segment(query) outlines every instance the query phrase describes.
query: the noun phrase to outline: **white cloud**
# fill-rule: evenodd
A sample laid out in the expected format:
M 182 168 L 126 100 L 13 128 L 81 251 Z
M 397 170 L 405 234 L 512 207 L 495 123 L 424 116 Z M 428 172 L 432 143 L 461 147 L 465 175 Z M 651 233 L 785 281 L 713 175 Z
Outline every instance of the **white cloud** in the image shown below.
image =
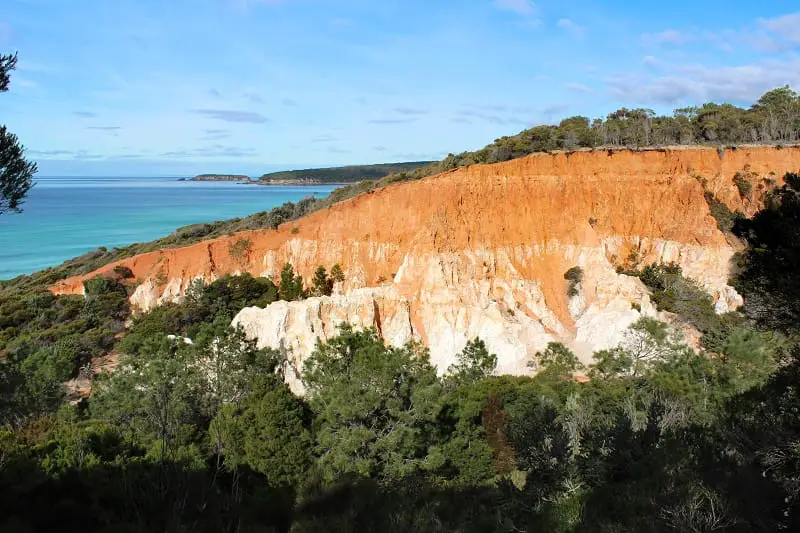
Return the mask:
M 430 112 L 426 109 L 412 107 L 400 106 L 394 108 L 394 111 L 400 114 L 405 115 L 426 115 Z
M 584 84 L 573 82 L 568 82 L 563 85 L 567 88 L 574 91 L 585 94 L 590 94 L 595 92 L 593 89 Z
M 674 29 L 669 29 L 664 31 L 655 33 L 647 33 L 642 35 L 642 40 L 645 44 L 658 45 L 681 45 L 693 40 L 693 36 L 686 32 Z
M 536 6 L 529 0 L 494 0 L 494 5 L 499 9 L 513 12 L 522 15 L 530 16 L 536 14 Z
M 581 35 L 585 33 L 586 27 L 578 25 L 570 19 L 566 18 L 561 18 L 556 22 L 556 26 L 577 35 Z
M 660 63 L 657 58 L 651 55 L 650 55 L 643 57 L 642 62 L 646 65 L 650 67 L 656 67 L 660 66 Z
M 787 85 L 800 87 L 800 58 L 789 60 L 769 60 L 755 64 L 726 67 L 686 66 L 676 68 L 667 75 L 654 78 L 648 78 L 641 76 L 625 76 L 606 80 L 609 86 L 609 95 L 621 101 L 645 103 L 673 104 L 690 101 L 694 102 L 717 101 L 736 102 L 745 104 L 754 102 L 765 92 L 779 86 Z
M 269 121 L 269 119 L 258 113 L 249 111 L 212 109 L 195 109 L 191 112 L 213 119 L 228 122 L 261 124 Z
M 800 45 L 800 13 L 794 13 L 771 19 L 760 21 L 762 26 L 779 38 L 789 43 Z

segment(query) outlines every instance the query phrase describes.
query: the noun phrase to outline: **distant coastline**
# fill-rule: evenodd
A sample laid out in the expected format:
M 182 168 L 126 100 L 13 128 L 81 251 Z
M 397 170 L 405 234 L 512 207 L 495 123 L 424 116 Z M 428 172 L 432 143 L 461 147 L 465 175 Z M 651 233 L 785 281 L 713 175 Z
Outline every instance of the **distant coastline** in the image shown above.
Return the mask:
M 325 181 L 318 179 L 310 179 L 300 178 L 298 179 L 286 179 L 264 180 L 251 180 L 248 184 L 264 186 L 309 186 L 330 185 L 339 186 L 348 185 L 354 183 L 353 181 Z
M 401 174 L 414 171 L 431 163 L 427 161 L 365 165 L 354 165 L 339 167 L 307 169 L 275 172 L 266 174 L 254 179 L 248 176 L 235 174 L 203 174 L 190 178 L 181 178 L 180 181 L 211 182 L 237 182 L 243 184 L 251 184 L 273 186 L 317 186 L 326 185 L 339 186 L 348 185 L 368 180 L 379 180 L 391 174 Z
M 177 181 L 207 182 L 234 182 L 249 183 L 253 181 L 249 176 L 229 174 L 202 174 L 191 178 L 181 178 Z

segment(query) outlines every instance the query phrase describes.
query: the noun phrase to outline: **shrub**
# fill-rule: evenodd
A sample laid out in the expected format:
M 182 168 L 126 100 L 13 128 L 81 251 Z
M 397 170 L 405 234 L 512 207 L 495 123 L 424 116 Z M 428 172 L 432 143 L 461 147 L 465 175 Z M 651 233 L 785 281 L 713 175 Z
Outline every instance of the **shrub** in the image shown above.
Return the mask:
M 331 272 L 331 279 L 335 282 L 344 282 L 345 278 L 343 271 L 340 265 L 337 263 L 332 267 Z
M 731 232 L 737 220 L 743 219 L 744 215 L 740 211 L 732 212 L 725 203 L 721 202 L 712 193 L 707 191 L 704 196 L 709 208 L 710 214 L 716 221 L 718 229 L 726 233 Z M 750 186 L 749 182 L 745 182 Z
M 117 279 L 133 279 L 134 275 L 132 271 L 129 267 L 121 265 L 117 265 L 119 266 L 114 267 L 113 271 Z
M 319 266 L 316 271 L 313 280 L 313 291 L 316 296 L 331 296 L 333 289 L 334 280 L 328 276 L 326 269 L 322 266 Z
M 563 278 L 569 282 L 569 286 L 567 294 L 570 298 L 578 295 L 578 286 L 583 280 L 583 271 L 580 266 L 575 266 L 566 271 Z
M 737 172 L 733 179 L 733 181 L 737 188 L 739 192 L 740 198 L 752 199 L 752 185 L 747 176 L 743 173 Z
M 247 238 L 240 238 L 229 244 L 229 253 L 234 260 L 241 265 L 247 261 L 252 250 L 252 241 Z
M 708 334 L 721 328 L 721 320 L 715 311 L 712 297 L 699 286 L 696 281 L 684 277 L 680 266 L 673 263 L 665 265 L 649 265 L 639 272 L 635 273 L 652 292 L 652 299 L 658 309 L 676 314 L 703 334 Z
M 280 281 L 278 288 L 278 295 L 281 300 L 288 301 L 293 301 L 301 299 L 304 295 L 303 280 L 301 276 L 295 274 L 292 265 L 287 262 L 281 270 Z

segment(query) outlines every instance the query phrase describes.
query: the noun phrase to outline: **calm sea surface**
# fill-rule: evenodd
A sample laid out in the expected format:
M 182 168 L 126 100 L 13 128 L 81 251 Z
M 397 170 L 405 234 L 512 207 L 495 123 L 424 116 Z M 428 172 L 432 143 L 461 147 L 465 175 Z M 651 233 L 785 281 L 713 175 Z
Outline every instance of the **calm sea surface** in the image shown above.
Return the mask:
M 269 209 L 288 201 L 296 201 L 313 194 L 322 198 L 336 187 L 330 186 L 296 187 L 241 185 L 229 182 L 180 182 L 175 178 L 125 178 L 39 177 L 25 204 L 23 214 L 0 214 L 0 279 L 6 279 L 52 266 L 101 246 L 112 247 L 148 241 L 167 235 L 180 226 L 244 216 Z

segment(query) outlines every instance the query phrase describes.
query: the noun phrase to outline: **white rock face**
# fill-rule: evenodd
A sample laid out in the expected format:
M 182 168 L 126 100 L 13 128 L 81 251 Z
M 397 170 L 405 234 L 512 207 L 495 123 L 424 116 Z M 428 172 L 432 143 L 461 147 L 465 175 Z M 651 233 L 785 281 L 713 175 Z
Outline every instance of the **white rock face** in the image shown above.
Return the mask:
M 287 380 L 295 392 L 302 393 L 301 368 L 319 340 L 324 341 L 338 334 L 338 326 L 347 321 L 358 328 L 375 327 L 387 343 L 397 347 L 418 339 L 429 347 L 432 362 L 441 374 L 456 361 L 456 356 L 469 340 L 479 336 L 498 357 L 497 374 L 531 374 L 530 362 L 549 342 L 558 341 L 570 346 L 584 363 L 590 363 L 595 351 L 620 345 L 629 326 L 644 315 L 666 319 L 651 303 L 647 289 L 637 278 L 618 274 L 612 260 L 621 244 L 610 238 L 595 247 L 560 246 L 557 242 L 543 246 L 466 250 L 455 253 L 408 253 L 391 283 L 378 287 L 354 288 L 364 272 L 345 272 L 347 287 L 337 289 L 341 294 L 291 303 L 277 302 L 264 309 L 249 308 L 240 312 L 232 322 L 243 327 L 249 338 L 257 339 L 259 346 L 285 350 L 291 367 L 287 371 Z M 649 251 L 647 261 L 678 262 L 688 277 L 693 277 L 716 298 L 716 311 L 725 312 L 741 305 L 741 297 L 726 283 L 732 250 L 710 251 L 704 248 L 667 242 L 643 242 L 639 245 Z M 563 280 L 563 294 L 545 296 L 540 280 L 548 276 L 562 280 L 564 271 L 573 266 L 580 266 L 584 274 L 577 296 L 566 298 L 568 282 Z M 380 256 L 382 249 L 369 249 L 370 255 Z M 265 267 L 273 260 L 267 257 Z
M 295 302 L 276 302 L 263 309 L 255 307 L 243 309 L 233 320 L 232 326 L 242 326 L 248 337 L 257 340 L 259 348 L 267 347 L 280 350 L 285 353 L 289 364 L 285 372 L 287 381 L 294 392 L 303 393 L 303 387 L 300 378 L 303 363 L 313 350 L 318 341 L 325 341 L 337 335 L 341 324 L 348 323 L 357 328 L 376 328 L 387 343 L 393 346 L 402 346 L 415 339 L 410 321 L 409 305 L 390 289 L 357 289 L 346 296 L 317 297 Z

